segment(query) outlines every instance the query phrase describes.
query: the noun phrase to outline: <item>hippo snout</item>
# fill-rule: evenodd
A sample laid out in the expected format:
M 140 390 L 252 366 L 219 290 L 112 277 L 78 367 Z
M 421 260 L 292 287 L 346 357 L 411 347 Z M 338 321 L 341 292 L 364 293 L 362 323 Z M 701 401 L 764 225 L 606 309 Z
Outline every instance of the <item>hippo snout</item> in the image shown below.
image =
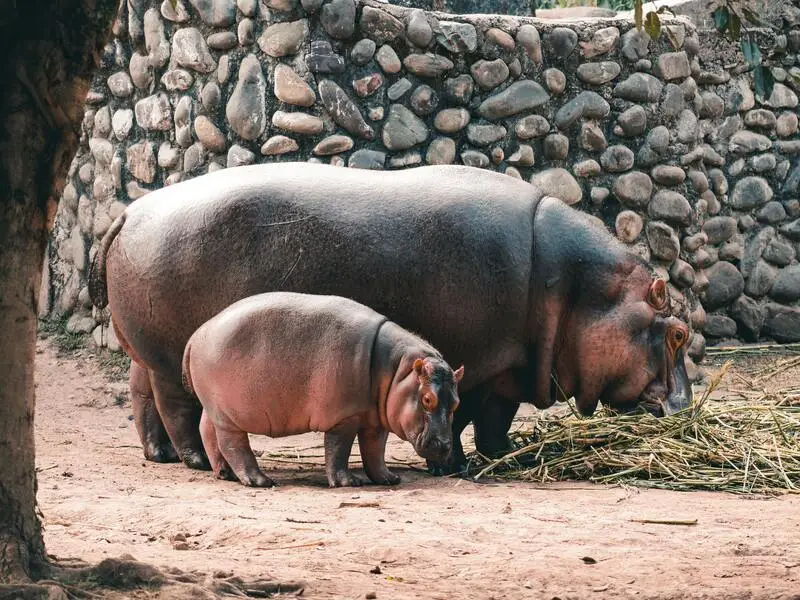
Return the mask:
M 424 458 L 435 461 L 443 461 L 449 457 L 452 447 L 452 437 L 432 436 L 430 438 L 422 440 L 417 449 L 418 454 Z

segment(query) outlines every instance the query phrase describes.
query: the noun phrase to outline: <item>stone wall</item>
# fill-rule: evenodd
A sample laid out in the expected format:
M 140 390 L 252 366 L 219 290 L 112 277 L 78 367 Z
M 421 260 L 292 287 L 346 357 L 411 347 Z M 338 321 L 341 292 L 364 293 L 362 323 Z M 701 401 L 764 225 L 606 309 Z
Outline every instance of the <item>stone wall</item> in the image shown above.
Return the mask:
M 127 204 L 153 189 L 221 168 L 267 161 L 322 161 L 350 168 L 395 169 L 427 164 L 462 163 L 530 180 L 554 196 L 592 214 L 633 249 L 657 265 L 675 297 L 686 297 L 694 330 L 690 355 L 701 358 L 707 338 L 800 340 L 800 199 L 800 143 L 795 75 L 800 73 L 800 6 L 787 6 L 782 32 L 761 33 L 762 47 L 776 51 L 768 59 L 782 67 L 770 99 L 755 99 L 750 74 L 736 65 L 738 50 L 706 31 L 701 38 L 688 20 L 666 20 L 661 38 L 654 42 L 625 18 L 552 21 L 493 15 L 449 15 L 361 0 L 195 0 L 150 4 L 145 0 L 129 0 L 121 6 L 113 42 L 106 48 L 83 123 L 84 138 L 59 209 L 42 296 L 42 314 L 70 314 L 70 329 L 94 333 L 97 343 L 107 344 L 90 307 L 84 276 L 98 241 Z

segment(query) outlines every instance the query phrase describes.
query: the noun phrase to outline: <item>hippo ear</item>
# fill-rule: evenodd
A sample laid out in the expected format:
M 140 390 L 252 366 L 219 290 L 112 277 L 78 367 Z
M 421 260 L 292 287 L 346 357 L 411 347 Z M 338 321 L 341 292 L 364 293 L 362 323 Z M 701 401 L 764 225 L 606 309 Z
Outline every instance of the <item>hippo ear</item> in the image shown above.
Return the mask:
M 414 361 L 413 365 L 413 369 L 419 378 L 422 379 L 426 377 L 425 370 L 425 364 L 423 359 L 418 358 Z
M 453 373 L 455 384 L 459 383 L 462 379 L 464 374 L 464 366 L 462 365 Z
M 666 283 L 660 278 L 653 281 L 650 287 L 647 300 L 651 307 L 658 311 L 661 311 L 665 309 L 667 305 L 667 296 Z

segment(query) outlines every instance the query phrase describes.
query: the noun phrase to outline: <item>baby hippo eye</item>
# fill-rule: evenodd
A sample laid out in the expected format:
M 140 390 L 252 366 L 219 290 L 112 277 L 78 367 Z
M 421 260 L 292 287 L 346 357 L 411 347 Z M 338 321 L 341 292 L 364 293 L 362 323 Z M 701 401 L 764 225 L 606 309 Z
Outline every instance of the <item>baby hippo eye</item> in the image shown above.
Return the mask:
M 422 397 L 422 402 L 423 406 L 427 411 L 431 412 L 435 410 L 438 404 L 438 398 L 434 394 L 430 393 L 425 393 Z

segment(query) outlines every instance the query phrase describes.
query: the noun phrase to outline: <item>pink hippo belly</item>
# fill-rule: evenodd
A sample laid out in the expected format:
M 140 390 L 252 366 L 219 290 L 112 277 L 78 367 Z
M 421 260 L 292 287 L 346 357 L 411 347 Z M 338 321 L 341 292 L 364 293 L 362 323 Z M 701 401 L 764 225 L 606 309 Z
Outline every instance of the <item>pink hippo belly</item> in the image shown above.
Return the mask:
M 370 368 L 372 345 L 382 318 L 374 312 L 354 303 L 328 300 L 324 297 L 316 297 L 309 302 L 298 301 L 302 296 L 284 293 L 256 295 L 236 303 L 203 325 L 190 339 L 184 359 L 184 376 L 216 427 L 279 437 L 315 431 L 329 431 L 342 421 L 377 408 L 370 389 Z

